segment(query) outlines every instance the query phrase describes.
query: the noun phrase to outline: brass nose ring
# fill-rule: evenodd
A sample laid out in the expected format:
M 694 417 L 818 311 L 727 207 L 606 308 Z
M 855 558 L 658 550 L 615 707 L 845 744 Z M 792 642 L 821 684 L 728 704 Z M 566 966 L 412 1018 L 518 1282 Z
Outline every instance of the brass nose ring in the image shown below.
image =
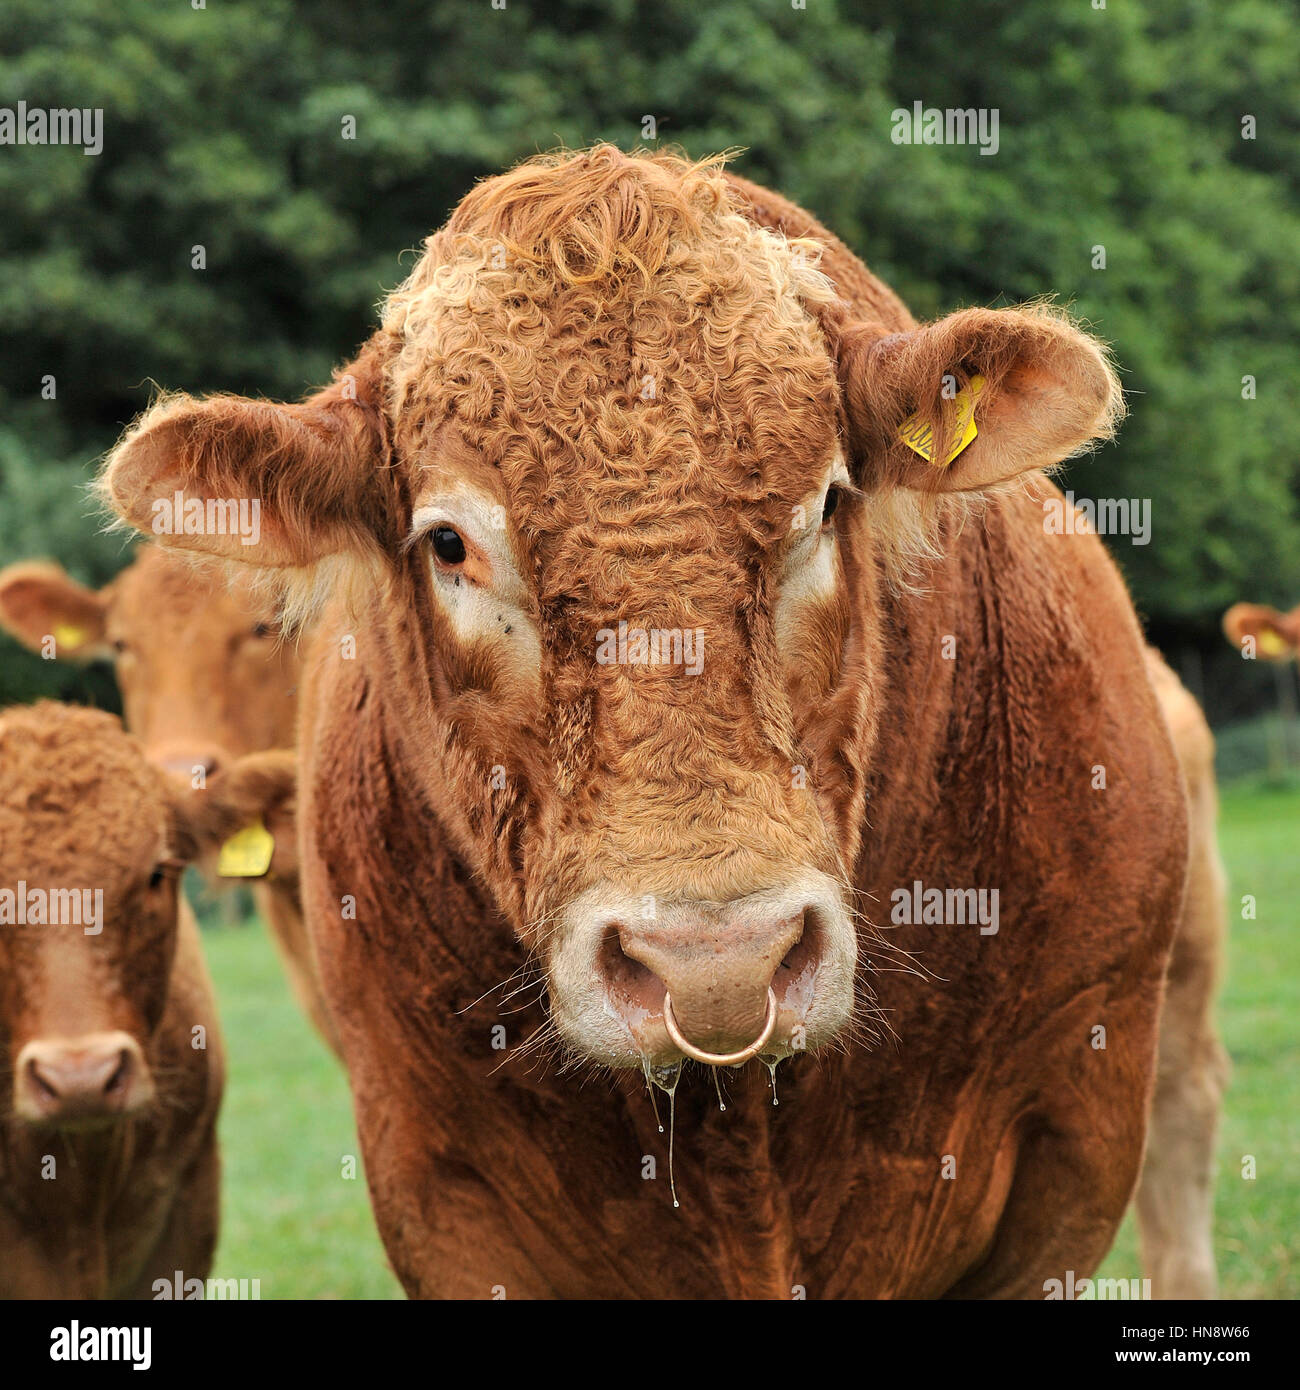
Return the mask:
M 665 991 L 664 1006 L 664 1022 L 671 1040 L 686 1056 L 703 1063 L 714 1066 L 737 1066 L 753 1058 L 770 1039 L 777 1021 L 777 1003 L 774 991 L 770 985 L 767 992 L 767 1004 L 765 1021 L 761 1032 L 757 1039 L 746 1047 L 736 1052 L 725 1054 L 707 1052 L 690 1043 L 681 1032 L 673 1013 L 670 994 Z

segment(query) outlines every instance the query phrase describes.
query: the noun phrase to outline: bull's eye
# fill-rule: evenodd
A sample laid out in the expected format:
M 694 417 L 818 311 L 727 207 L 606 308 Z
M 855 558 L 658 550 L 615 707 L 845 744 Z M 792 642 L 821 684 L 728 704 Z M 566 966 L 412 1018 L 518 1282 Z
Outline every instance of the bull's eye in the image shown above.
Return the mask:
M 155 889 L 163 887 L 163 883 L 174 883 L 181 875 L 181 871 L 186 866 L 178 859 L 163 859 L 153 867 L 153 872 L 149 877 L 149 887 Z
M 176 859 L 168 859 L 155 864 L 148 881 L 148 885 L 151 890 L 155 890 L 161 887 L 164 883 L 177 880 L 185 867 L 183 861 Z
M 126 651 L 128 645 L 125 640 L 119 638 L 112 641 L 111 645 L 114 651 L 120 654 Z
M 838 507 L 841 499 L 842 490 L 833 484 L 828 490 L 823 504 L 822 525 L 826 525 L 830 522 Z
M 465 561 L 466 551 L 463 539 L 457 531 L 448 526 L 436 526 L 432 532 L 432 544 L 434 552 L 439 560 L 448 565 L 460 565 Z
M 264 638 L 276 635 L 277 631 L 275 624 L 268 622 L 257 622 L 252 629 L 252 635 L 256 638 Z

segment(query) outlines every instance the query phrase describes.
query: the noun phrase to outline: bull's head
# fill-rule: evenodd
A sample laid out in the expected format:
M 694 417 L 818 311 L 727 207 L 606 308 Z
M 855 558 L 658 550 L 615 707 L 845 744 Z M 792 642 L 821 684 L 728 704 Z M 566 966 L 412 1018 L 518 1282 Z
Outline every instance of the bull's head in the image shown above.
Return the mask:
M 857 936 L 851 898 L 886 653 L 875 596 L 905 538 L 891 533 L 899 517 L 923 517 L 937 494 L 976 493 L 1063 458 L 1110 429 L 1120 407 L 1116 381 L 1097 346 L 1058 315 L 1041 310 L 967 311 L 906 332 L 857 320 L 816 265 L 818 250 L 757 227 L 734 208 L 718 167 L 600 150 L 531 162 L 472 191 L 386 306 L 382 330 L 334 385 L 302 404 L 174 397 L 147 413 L 111 456 L 103 488 L 120 515 L 146 529 L 156 501 L 174 495 L 262 499 L 261 544 L 215 535 L 174 536 L 174 542 L 281 569 L 300 598 L 345 586 L 366 614 L 360 638 L 407 763 L 454 850 L 480 873 L 523 944 L 542 960 L 559 1029 L 581 1053 L 617 1065 L 783 1052 L 831 1040 L 853 1016 Z M 954 459 L 962 391 L 977 392 L 977 436 Z M 930 463 L 898 438 L 915 413 L 936 442 Z

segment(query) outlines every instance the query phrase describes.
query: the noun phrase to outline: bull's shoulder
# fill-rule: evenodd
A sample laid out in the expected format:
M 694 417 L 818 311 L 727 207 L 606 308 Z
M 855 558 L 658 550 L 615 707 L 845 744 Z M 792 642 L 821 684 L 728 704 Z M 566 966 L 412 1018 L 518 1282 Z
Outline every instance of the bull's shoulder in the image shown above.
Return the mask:
M 1068 662 L 1100 663 L 1113 656 L 1126 681 L 1150 695 L 1151 684 L 1144 665 L 1145 641 L 1121 571 L 1103 541 L 1093 532 L 1078 530 L 1062 535 L 1054 518 L 1063 498 L 1053 479 L 1032 473 L 1015 484 L 975 502 L 956 530 L 948 535 L 940 568 L 948 571 L 946 588 L 956 583 L 960 603 L 974 619 L 994 607 L 1003 630 L 1004 656 L 1044 669 Z
M 1036 759 L 1050 761 L 1063 748 L 1089 749 L 1088 763 L 1107 762 L 1112 774 L 1121 769 L 1129 789 L 1143 788 L 1144 814 L 1156 825 L 1164 815 L 1171 836 L 1183 820 L 1183 794 L 1172 738 L 1147 666 L 1145 639 L 1119 566 L 1099 536 L 1090 532 L 1061 534 L 1045 524 L 1045 506 L 1060 495 L 1050 480 L 1037 479 L 993 500 L 956 538 L 944 584 L 953 606 L 952 622 L 991 662 L 1001 689 L 1015 705 L 1013 724 L 1037 748 Z

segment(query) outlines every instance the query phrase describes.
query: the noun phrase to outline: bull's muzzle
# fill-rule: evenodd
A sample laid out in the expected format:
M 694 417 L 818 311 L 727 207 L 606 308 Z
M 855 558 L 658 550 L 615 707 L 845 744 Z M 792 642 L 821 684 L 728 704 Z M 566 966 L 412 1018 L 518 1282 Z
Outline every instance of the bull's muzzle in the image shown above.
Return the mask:
M 670 898 L 598 884 L 569 906 L 551 965 L 552 1007 L 559 1029 L 571 1043 L 595 1059 L 621 1066 L 671 1065 L 687 1058 L 713 1066 L 737 1066 L 757 1056 L 778 1057 L 819 1045 L 837 1033 L 852 1013 L 856 939 L 840 888 L 829 875 L 808 870 L 784 883 L 727 899 Z

